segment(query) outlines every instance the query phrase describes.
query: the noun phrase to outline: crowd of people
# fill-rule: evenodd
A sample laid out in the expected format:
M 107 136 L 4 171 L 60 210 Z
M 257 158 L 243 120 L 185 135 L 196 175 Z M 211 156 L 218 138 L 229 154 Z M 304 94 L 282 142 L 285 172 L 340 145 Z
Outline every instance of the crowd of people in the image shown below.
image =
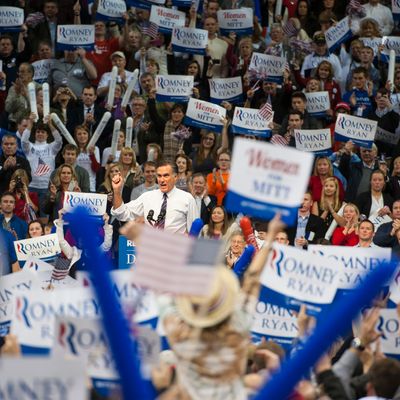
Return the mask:
M 267 340 L 253 346 L 249 340 L 249 299 L 257 296 L 261 270 L 273 242 L 306 250 L 310 244 L 372 248 L 391 248 L 393 257 L 400 254 L 400 69 L 395 69 L 393 83 L 388 78 L 388 63 L 381 57 L 384 47 L 380 41 L 385 36 L 397 36 L 400 31 L 394 19 L 390 1 L 376 0 L 346 2 L 339 0 L 284 0 L 281 10 L 276 8 L 277 0 L 210 0 L 178 8 L 186 13 L 186 26 L 200 28 L 209 32 L 205 56 L 173 51 L 169 34 L 151 32 L 150 10 L 127 5 L 127 10 L 118 21 L 97 19 L 98 1 L 42 0 L 3 0 L 1 5 L 23 8 L 26 20 L 17 33 L 1 29 L 0 42 L 0 234 L 2 238 L 0 276 L 21 270 L 14 248 L 15 241 L 57 233 L 63 258 L 68 260 L 69 273 L 87 269 L 88 258 L 63 221 L 65 217 L 64 203 L 66 192 L 107 194 L 107 208 L 96 240 L 116 269 L 118 264 L 120 228 L 127 222 L 143 223 L 172 233 L 187 234 L 195 220 L 200 218 L 204 225 L 198 236 L 223 242 L 224 258 L 218 273 L 217 292 L 229 286 L 233 299 L 222 319 L 209 318 L 204 325 L 189 317 L 184 304 L 177 304 L 178 312 L 165 318 L 165 328 L 173 355 L 153 372 L 153 387 L 161 399 L 244 399 L 254 395 L 288 355 L 277 343 Z M 231 154 L 236 139 L 230 128 L 236 105 L 260 110 L 268 102 L 274 111 L 269 139 L 244 134 L 249 140 L 263 140 L 275 144 L 278 152 L 283 146 L 296 147 L 294 130 L 330 128 L 332 139 L 331 155 L 317 156 L 294 226 L 285 227 L 276 216 L 272 223 L 253 218 L 252 225 L 260 251 L 238 282 L 234 268 L 248 245 L 238 216 L 225 208 L 230 176 Z M 309 377 L 305 377 L 293 391 L 292 399 L 357 399 L 367 396 L 372 399 L 400 399 L 400 363 L 370 348 L 378 337 L 374 329 L 378 316 L 377 309 L 372 309 L 362 320 L 359 331 L 340 341 L 320 360 Z M 185 119 L 187 103 L 161 102 L 156 96 L 156 75 L 188 75 L 194 78 L 193 98 L 210 101 L 209 79 L 242 77 L 243 103 L 221 102 L 226 111 L 221 133 L 189 126 Z M 352 142 L 335 141 L 335 123 L 339 113 L 374 120 L 386 136 L 380 136 L 370 148 L 357 146 Z M 58 50 L 56 26 L 66 24 L 94 24 L 94 49 Z M 218 10 L 251 8 L 255 11 L 252 36 L 220 35 Z M 248 68 L 255 52 L 286 58 L 282 84 L 278 84 Z M 333 52 L 329 52 L 325 32 L 348 15 L 352 35 Z M 330 107 L 323 116 L 313 117 L 307 110 L 307 93 L 328 91 Z M 71 143 L 44 110 L 43 85 L 46 81 L 50 89 L 50 112 L 56 114 L 70 133 L 75 144 Z M 300 343 L 310 333 L 313 321 L 302 309 L 298 317 Z M 183 345 L 194 338 L 198 341 L 200 357 L 186 358 Z M 107 110 L 112 114 L 98 141 L 93 145 L 90 140 Z M 122 99 L 137 69 L 140 74 L 127 106 L 123 106 Z M 107 100 L 113 66 L 118 70 L 113 106 Z M 112 148 L 114 120 L 122 121 L 115 152 Z M 37 109 L 31 110 L 29 90 L 33 83 L 36 95 Z M 44 60 L 50 60 L 49 69 L 39 79 L 38 69 Z M 7 337 L 2 352 L 11 352 L 13 337 Z M 127 135 L 127 117 L 132 117 L 132 137 Z M 167 0 L 166 8 L 176 4 Z

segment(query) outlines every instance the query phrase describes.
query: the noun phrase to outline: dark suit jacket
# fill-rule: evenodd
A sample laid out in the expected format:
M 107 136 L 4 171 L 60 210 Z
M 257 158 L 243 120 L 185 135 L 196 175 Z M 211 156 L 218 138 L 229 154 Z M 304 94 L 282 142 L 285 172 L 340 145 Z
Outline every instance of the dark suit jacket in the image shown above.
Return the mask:
M 6 159 L 5 155 L 0 155 L 0 194 L 9 189 L 9 186 L 12 175 L 17 169 L 24 169 L 28 175 L 29 181 L 31 181 L 31 168 L 29 163 L 27 159 L 23 157 L 16 155 L 16 166 L 6 169 L 2 168 Z
M 315 215 L 310 214 L 306 227 L 306 238 L 309 236 L 310 232 L 314 232 L 313 240 L 308 240 L 309 244 L 316 244 L 318 239 L 323 239 L 325 231 L 324 222 L 321 218 Z M 288 237 L 290 245 L 294 245 L 296 235 L 297 227 L 297 217 L 296 219 L 295 225 L 291 227 L 287 230 Z
M 355 203 L 359 209 L 360 213 L 366 215 L 368 218 L 369 216 L 372 203 L 371 193 L 369 190 L 368 192 L 364 192 L 359 195 L 356 200 Z M 388 206 L 391 210 L 393 202 L 393 198 L 388 194 L 387 193 L 383 193 L 383 197 L 384 205 Z
M 384 247 L 390 247 L 392 248 L 398 245 L 398 241 L 395 236 L 391 236 L 390 233 L 392 229 L 392 222 L 388 222 L 381 225 L 377 230 L 374 236 L 373 241 L 377 246 Z
M 202 199 L 201 206 L 200 217 L 202 220 L 204 224 L 208 224 L 213 208 L 217 205 L 217 200 L 215 196 L 211 195 L 209 195 L 209 197 L 211 201 L 208 205 L 205 204 L 204 199 Z

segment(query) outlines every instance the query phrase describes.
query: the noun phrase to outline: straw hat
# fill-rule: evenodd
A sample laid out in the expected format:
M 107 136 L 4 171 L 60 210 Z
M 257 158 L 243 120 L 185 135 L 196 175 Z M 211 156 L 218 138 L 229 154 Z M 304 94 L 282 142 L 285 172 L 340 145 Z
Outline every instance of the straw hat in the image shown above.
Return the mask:
M 206 297 L 192 296 L 178 297 L 176 300 L 177 309 L 182 319 L 187 323 L 192 326 L 200 328 L 206 328 L 216 325 L 224 320 L 233 312 L 239 293 L 239 284 L 238 280 L 233 272 L 225 267 L 216 267 L 214 280 L 210 291 L 210 295 Z

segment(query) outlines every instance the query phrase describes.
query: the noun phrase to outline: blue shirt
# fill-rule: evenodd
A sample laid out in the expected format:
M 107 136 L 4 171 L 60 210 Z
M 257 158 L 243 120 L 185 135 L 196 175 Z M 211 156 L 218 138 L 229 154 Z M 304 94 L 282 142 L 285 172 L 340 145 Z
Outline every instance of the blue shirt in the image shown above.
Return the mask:
M 351 105 L 350 98 L 354 92 L 355 93 L 356 99 L 356 105 L 351 107 L 353 115 L 361 116 L 361 117 L 365 117 L 370 114 L 373 110 L 373 106 L 367 91 L 365 90 L 354 89 L 347 92 L 343 95 L 343 101 Z M 359 108 L 363 109 L 362 110 L 362 114 L 360 115 L 357 113 Z
M 0 226 L 0 276 L 8 274 L 12 272 L 12 264 L 16 262 L 17 260 L 13 242 L 13 235 L 9 232 Z

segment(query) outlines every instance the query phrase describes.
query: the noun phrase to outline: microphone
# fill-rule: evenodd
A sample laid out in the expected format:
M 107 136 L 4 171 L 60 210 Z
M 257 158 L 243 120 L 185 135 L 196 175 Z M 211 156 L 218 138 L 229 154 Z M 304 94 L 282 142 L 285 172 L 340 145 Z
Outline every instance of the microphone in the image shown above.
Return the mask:
M 154 210 L 150 209 L 146 218 L 150 225 L 153 226 L 153 222 L 156 220 L 153 219 L 154 215 Z
M 193 221 L 189 232 L 189 236 L 196 237 L 198 236 L 200 232 L 204 225 L 204 223 L 201 218 L 198 218 Z
M 155 226 L 158 227 L 159 223 L 164 219 L 166 214 L 166 210 L 161 210 L 159 215 L 158 216 L 157 220 L 155 222 Z
M 240 226 L 244 234 L 246 243 L 253 246 L 254 247 L 256 252 L 259 250 L 257 242 L 254 233 L 250 219 L 247 217 L 242 217 L 240 221 Z

